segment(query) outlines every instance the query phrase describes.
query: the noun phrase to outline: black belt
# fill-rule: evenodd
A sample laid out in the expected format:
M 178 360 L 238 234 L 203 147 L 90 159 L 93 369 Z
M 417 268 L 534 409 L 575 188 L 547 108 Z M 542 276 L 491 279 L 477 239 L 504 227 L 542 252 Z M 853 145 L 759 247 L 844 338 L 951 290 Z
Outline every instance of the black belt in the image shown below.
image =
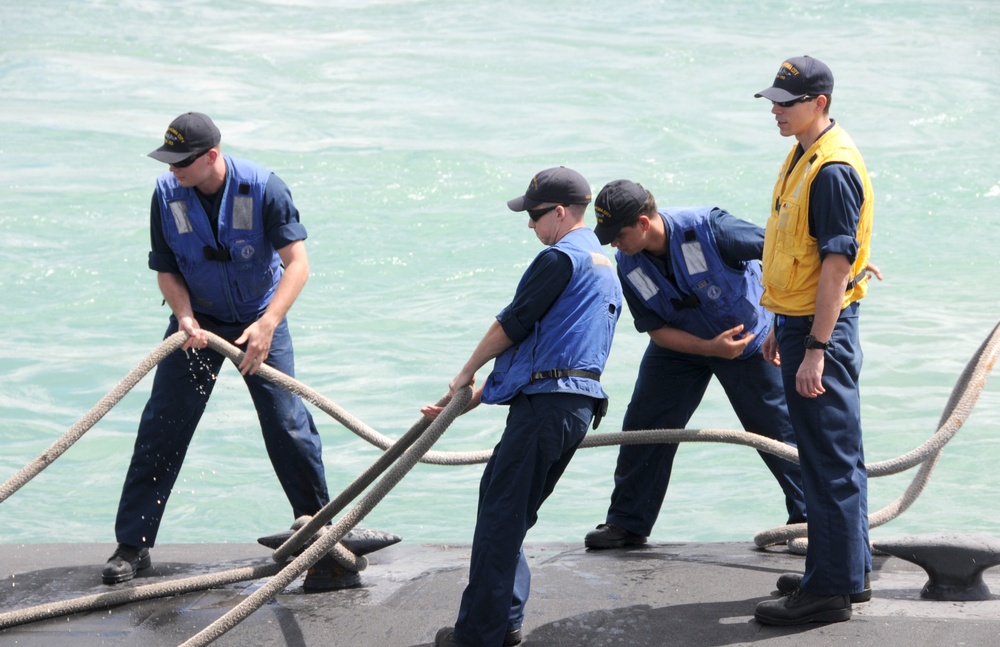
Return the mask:
M 572 369 L 553 369 L 553 370 L 538 372 L 531 374 L 530 379 L 531 382 L 544 379 L 553 379 L 565 377 L 575 377 L 591 379 L 599 382 L 601 373 L 584 370 Z M 604 399 L 594 398 L 597 402 L 594 413 L 593 424 L 593 429 L 597 429 L 601 421 L 608 411 L 608 399 Z
M 544 379 L 554 379 L 566 377 L 575 377 L 591 379 L 598 381 L 600 380 L 600 374 L 592 371 L 572 369 L 553 369 L 553 370 L 538 372 L 531 374 L 530 379 L 531 382 Z

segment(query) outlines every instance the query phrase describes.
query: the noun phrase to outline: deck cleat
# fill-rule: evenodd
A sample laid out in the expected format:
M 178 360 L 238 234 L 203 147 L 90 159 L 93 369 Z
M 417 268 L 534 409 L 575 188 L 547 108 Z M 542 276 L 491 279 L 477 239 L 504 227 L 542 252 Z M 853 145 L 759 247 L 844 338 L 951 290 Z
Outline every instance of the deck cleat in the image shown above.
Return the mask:
M 876 541 L 871 544 L 877 550 L 921 566 L 929 577 L 920 594 L 923 599 L 950 601 L 979 601 L 992 599 L 991 593 L 983 578 L 983 572 L 993 566 L 1000 565 L 1000 539 L 988 536 L 951 533 L 941 533 L 908 536 L 893 540 Z

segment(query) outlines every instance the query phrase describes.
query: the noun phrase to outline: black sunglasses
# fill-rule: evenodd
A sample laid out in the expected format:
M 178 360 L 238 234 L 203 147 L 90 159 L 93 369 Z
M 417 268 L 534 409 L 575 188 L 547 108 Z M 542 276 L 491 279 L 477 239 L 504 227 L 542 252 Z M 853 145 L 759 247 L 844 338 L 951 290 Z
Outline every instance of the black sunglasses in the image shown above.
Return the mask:
M 208 152 L 208 150 L 198 153 L 194 154 L 178 162 L 172 163 L 171 166 L 181 169 L 186 168 L 193 164 L 196 160 Z
M 556 204 L 551 206 L 533 210 L 527 210 L 527 214 L 528 214 L 532 221 L 537 222 L 545 215 L 559 206 L 567 206 L 565 205 L 560 205 Z
M 811 101 L 816 97 L 811 97 L 807 95 L 797 99 L 781 102 L 776 101 L 772 101 L 773 104 L 779 106 L 783 108 L 789 108 L 799 103 Z

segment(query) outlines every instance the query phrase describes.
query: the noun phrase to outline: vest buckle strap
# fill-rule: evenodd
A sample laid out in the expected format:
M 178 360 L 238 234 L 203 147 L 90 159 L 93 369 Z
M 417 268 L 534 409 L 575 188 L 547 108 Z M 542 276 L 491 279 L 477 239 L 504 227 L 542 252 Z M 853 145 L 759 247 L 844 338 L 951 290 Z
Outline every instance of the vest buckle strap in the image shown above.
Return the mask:
M 858 275 L 853 278 L 848 282 L 845 292 L 850 292 L 860 281 L 866 277 L 867 273 L 867 269 L 861 271 Z
M 544 379 L 555 379 L 567 377 L 575 377 L 595 380 L 599 382 L 601 374 L 591 371 L 576 369 L 553 369 L 551 370 L 531 373 L 530 380 L 532 382 Z
M 679 311 L 681 310 L 697 308 L 701 306 L 701 301 L 697 295 L 693 294 L 687 296 L 684 300 L 676 299 L 671 299 L 671 304 L 675 309 Z
M 231 256 L 228 249 L 220 248 L 215 248 L 206 245 L 203 249 L 204 259 L 210 261 L 214 261 L 227 262 L 231 260 Z

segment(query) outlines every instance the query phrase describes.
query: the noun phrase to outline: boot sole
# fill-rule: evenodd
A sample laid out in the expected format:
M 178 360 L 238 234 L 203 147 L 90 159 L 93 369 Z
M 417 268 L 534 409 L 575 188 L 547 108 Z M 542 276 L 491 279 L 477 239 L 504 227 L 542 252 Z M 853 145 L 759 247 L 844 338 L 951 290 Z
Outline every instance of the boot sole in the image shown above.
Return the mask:
M 852 603 L 864 603 L 870 601 L 872 597 L 872 592 L 870 588 L 860 593 L 850 594 L 850 599 Z
M 852 609 L 837 609 L 817 613 L 797 618 L 775 618 L 755 613 L 754 616 L 757 621 L 763 624 L 778 626 L 792 626 L 813 623 L 813 622 L 826 623 L 840 622 L 850 620 L 852 613 Z
M 608 549 L 621 548 L 631 546 L 640 546 L 646 544 L 647 540 L 644 538 L 640 540 L 625 540 L 625 539 L 614 541 L 585 541 L 585 547 L 592 549 Z

